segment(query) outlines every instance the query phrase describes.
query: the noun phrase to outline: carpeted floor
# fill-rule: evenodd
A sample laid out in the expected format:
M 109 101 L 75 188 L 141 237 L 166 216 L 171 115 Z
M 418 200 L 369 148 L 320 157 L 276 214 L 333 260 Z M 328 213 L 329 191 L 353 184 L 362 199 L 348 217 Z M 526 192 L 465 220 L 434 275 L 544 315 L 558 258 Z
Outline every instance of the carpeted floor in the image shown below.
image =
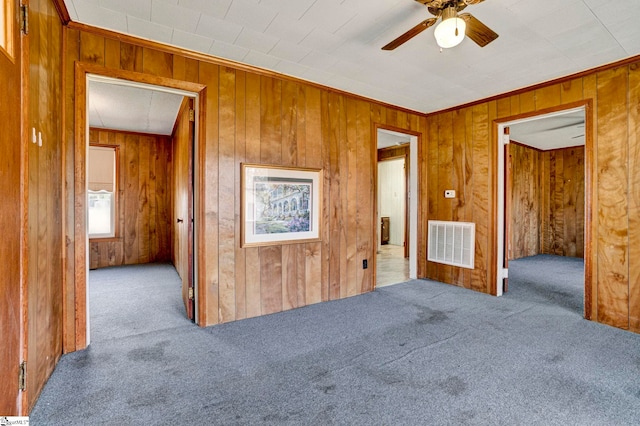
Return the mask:
M 383 288 L 365 295 L 203 329 L 181 320 L 177 309 L 167 308 L 165 314 L 176 318 L 153 330 L 129 332 L 118 338 L 95 338 L 89 349 L 63 356 L 30 417 L 32 425 L 142 424 L 221 425 L 286 424 L 323 425 L 507 425 L 535 424 L 554 425 L 637 425 L 640 418 L 640 335 L 583 320 L 573 297 L 554 283 L 561 281 L 547 262 L 526 272 L 514 272 L 523 264 L 541 259 L 522 259 L 510 269 L 510 291 L 505 297 L 497 298 L 434 282 L 418 280 Z M 153 281 L 158 288 L 165 284 L 160 278 Z M 170 300 L 179 299 L 179 286 Z

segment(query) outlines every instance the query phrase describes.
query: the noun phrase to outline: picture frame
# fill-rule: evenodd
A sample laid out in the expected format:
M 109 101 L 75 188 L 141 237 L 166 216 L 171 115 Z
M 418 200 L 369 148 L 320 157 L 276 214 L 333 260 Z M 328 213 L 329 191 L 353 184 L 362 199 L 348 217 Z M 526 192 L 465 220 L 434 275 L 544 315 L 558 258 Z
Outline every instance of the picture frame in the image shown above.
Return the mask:
M 247 247 L 320 241 L 321 235 L 322 169 L 241 163 L 241 247 Z

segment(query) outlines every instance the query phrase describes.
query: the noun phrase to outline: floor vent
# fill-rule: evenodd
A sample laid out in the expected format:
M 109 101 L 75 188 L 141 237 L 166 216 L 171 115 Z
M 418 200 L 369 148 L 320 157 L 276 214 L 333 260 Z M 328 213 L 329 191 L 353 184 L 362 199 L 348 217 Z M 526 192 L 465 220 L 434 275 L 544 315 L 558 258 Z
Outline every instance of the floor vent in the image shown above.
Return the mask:
M 462 222 L 434 221 L 428 221 L 429 231 L 428 260 L 434 262 L 457 266 L 472 269 L 474 268 L 475 241 L 475 223 Z

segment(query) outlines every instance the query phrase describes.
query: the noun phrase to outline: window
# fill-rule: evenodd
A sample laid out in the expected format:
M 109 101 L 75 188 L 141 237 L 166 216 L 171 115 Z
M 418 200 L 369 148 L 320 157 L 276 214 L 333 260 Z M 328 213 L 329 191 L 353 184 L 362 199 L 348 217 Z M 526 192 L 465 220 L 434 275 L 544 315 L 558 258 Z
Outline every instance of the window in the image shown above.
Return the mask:
M 118 151 L 118 147 L 93 145 L 89 147 L 88 166 L 88 232 L 90 238 L 111 238 L 116 236 L 116 214 L 117 208 L 116 204 L 117 184 L 116 176 Z
M 14 14 L 14 1 L 4 1 L 0 6 L 0 48 L 6 52 L 9 57 L 13 58 L 13 36 Z

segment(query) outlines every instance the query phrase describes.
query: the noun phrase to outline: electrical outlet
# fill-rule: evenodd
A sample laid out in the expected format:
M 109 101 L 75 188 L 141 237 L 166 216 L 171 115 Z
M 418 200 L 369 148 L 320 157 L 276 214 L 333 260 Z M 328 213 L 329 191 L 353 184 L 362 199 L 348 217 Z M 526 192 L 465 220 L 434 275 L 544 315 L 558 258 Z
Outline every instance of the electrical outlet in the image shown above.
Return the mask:
M 444 193 L 444 197 L 447 198 L 455 198 L 455 190 L 445 190 Z
M 363 269 L 367 269 L 368 267 L 368 263 L 367 259 L 364 259 L 363 262 Z

